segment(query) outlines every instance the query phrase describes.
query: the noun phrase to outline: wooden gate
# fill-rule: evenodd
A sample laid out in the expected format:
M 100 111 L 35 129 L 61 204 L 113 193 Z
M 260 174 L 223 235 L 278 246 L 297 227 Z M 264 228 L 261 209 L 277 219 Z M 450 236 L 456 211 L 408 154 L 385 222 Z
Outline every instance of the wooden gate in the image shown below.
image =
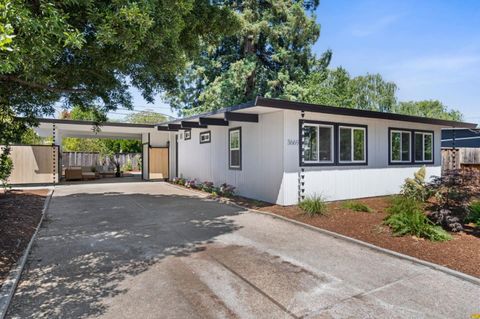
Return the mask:
M 169 179 L 169 151 L 168 147 L 149 147 L 149 179 Z

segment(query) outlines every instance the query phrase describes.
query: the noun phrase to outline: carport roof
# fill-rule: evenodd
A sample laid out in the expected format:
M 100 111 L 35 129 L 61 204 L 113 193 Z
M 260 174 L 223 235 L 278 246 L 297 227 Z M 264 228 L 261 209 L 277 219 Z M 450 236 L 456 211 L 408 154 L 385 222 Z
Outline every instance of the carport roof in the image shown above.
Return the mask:
M 228 107 L 214 111 L 158 124 L 159 128 L 164 128 L 169 124 L 179 124 L 183 121 L 193 121 L 202 118 L 209 118 L 226 119 L 225 113 L 243 113 L 258 114 L 272 112 L 272 109 L 293 110 L 318 113 L 332 114 L 359 117 L 421 123 L 427 124 L 438 125 L 444 127 L 474 128 L 478 127 L 476 123 L 471 123 L 456 121 L 423 117 L 375 111 L 355 109 L 316 104 L 305 103 L 301 102 L 267 98 L 262 97 L 258 97 L 253 101 Z

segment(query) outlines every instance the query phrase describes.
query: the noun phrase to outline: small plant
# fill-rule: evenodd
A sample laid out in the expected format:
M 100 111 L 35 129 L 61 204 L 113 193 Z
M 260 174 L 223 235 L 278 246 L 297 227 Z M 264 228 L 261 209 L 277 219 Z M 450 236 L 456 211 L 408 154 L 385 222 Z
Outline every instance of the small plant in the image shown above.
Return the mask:
M 465 220 L 466 223 L 473 223 L 480 227 L 480 201 L 475 201 L 471 203 L 468 209 L 469 212 Z
M 125 171 L 131 171 L 133 170 L 132 163 L 130 159 L 128 159 L 126 163 L 123 165 L 122 169 Z
M 414 178 L 407 178 L 402 188 L 401 193 L 403 196 L 410 197 L 418 201 L 424 202 L 430 197 L 432 196 L 432 192 L 427 186 L 425 179 L 426 175 L 426 168 L 427 167 L 423 166 L 414 174 Z
M 394 236 L 412 235 L 418 237 L 425 238 L 434 241 L 443 241 L 450 240 L 451 236 L 439 226 L 435 226 L 422 211 L 422 205 L 417 201 L 409 197 L 398 196 L 393 199 L 391 206 L 387 209 L 389 216 L 384 220 L 384 224 L 389 226 L 392 229 Z
M 5 195 L 7 192 L 11 187 L 8 181 L 9 178 L 13 169 L 13 162 L 11 158 L 10 157 L 10 149 L 9 147 L 5 147 L 2 151 L 1 149 L 0 158 L 0 183 L 4 190 Z
M 214 187 L 214 186 L 213 182 L 210 182 L 206 181 L 201 184 L 201 190 L 205 191 L 206 192 L 211 193 L 213 191 Z
M 194 180 L 186 180 L 184 186 L 185 184 L 185 187 L 193 189 L 196 189 L 197 188 L 196 181 Z
M 186 181 L 183 177 L 176 177 L 178 178 L 174 178 L 172 181 L 173 183 L 179 185 L 183 185 L 181 186 L 185 185 Z
M 220 186 L 219 191 L 221 195 L 222 193 L 222 196 L 229 197 L 233 196 L 234 194 L 235 187 L 226 183 L 224 183 Z
M 372 209 L 365 204 L 355 201 L 347 201 L 342 204 L 342 207 L 348 209 L 359 212 L 368 212 L 368 213 L 372 212 Z
M 299 202 L 298 207 L 303 211 L 309 216 L 312 217 L 318 215 L 322 215 L 326 214 L 327 210 L 327 206 L 324 199 L 321 195 L 314 194 L 314 195 L 307 196 L 306 198 Z

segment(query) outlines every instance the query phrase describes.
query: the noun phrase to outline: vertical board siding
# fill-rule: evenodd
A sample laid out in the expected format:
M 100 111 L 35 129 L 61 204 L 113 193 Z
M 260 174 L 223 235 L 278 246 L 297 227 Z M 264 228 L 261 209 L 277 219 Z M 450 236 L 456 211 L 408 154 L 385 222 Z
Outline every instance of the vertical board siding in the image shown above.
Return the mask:
M 58 163 L 58 156 L 59 152 L 57 146 L 41 146 L 37 145 L 33 146 L 25 145 L 19 145 L 15 146 L 11 146 L 11 157 L 13 164 L 13 169 L 8 181 L 11 185 L 20 184 L 49 184 L 53 182 L 58 182 L 58 173 L 54 174 L 54 163 Z M 56 152 L 54 152 L 54 148 L 56 148 Z
M 102 156 L 98 153 L 94 152 L 62 152 L 62 165 L 64 168 L 73 167 L 91 167 L 102 166 L 106 169 L 114 167 L 114 163 L 110 163 L 110 158 Z M 119 158 L 119 161 L 122 167 L 130 161 L 133 170 L 135 171 L 141 168 L 141 153 L 120 153 L 122 154 L 117 154 Z
M 442 171 L 457 169 L 467 166 L 478 166 L 480 163 L 480 148 L 456 148 L 455 150 L 451 149 L 442 149 Z

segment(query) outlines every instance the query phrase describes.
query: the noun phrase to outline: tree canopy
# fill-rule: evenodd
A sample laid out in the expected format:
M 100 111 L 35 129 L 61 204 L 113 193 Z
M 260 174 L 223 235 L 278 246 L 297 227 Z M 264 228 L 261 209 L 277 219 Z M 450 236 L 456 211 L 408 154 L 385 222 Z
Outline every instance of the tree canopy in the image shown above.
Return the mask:
M 423 101 L 412 101 L 402 102 L 398 103 L 395 107 L 395 112 L 398 113 L 417 116 L 437 118 L 440 119 L 454 120 L 459 121 L 463 120 L 463 116 L 461 112 L 457 110 L 450 110 L 441 102 L 437 100 L 425 100 Z
M 323 70 L 329 64 L 331 52 L 326 51 L 319 60 L 312 54 L 312 46 L 319 37 L 320 27 L 315 21 L 314 12 L 318 5 L 318 1 L 266 0 L 259 1 L 246 0 L 242 1 L 224 1 L 225 5 L 239 15 L 240 25 L 235 34 L 223 37 L 215 44 L 204 43 L 201 48 L 201 54 L 193 59 L 189 67 L 180 79 L 177 87 L 169 91 L 166 96 L 172 107 L 178 110 L 183 114 L 198 113 L 251 100 L 258 95 L 269 97 L 278 97 L 284 94 L 286 86 L 290 83 L 300 82 L 306 75 L 315 70 Z
M 151 111 L 140 111 L 142 112 L 133 113 L 129 115 L 126 116 L 124 121 L 128 123 L 143 124 L 157 124 L 165 121 L 169 118 L 166 115 Z

